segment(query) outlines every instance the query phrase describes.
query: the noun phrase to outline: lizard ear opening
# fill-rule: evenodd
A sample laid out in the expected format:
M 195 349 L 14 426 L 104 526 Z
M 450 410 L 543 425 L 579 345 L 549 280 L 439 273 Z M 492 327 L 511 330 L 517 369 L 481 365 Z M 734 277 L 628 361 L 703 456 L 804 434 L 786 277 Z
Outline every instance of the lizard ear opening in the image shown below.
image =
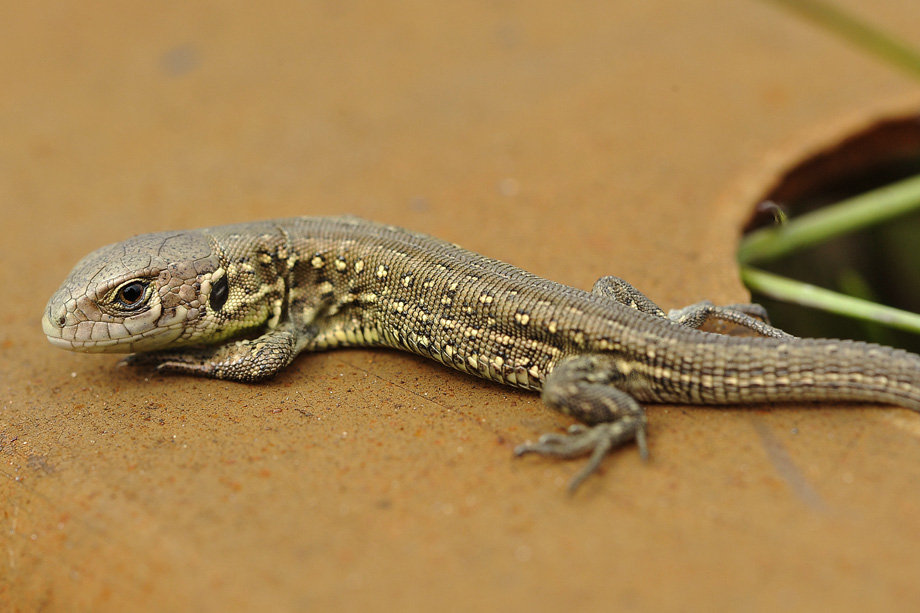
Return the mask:
M 209 305 L 211 309 L 216 312 L 221 310 L 228 298 L 229 290 L 227 275 L 225 274 L 213 283 L 209 298 Z

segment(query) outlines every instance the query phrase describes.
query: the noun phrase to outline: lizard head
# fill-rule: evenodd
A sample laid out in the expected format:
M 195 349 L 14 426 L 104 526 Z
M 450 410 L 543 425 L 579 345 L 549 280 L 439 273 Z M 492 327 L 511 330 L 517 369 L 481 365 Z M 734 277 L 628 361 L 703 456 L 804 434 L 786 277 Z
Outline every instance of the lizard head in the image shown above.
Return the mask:
M 215 246 L 207 235 L 199 232 L 172 232 L 142 235 L 96 250 L 81 260 L 49 301 L 42 319 L 43 329 L 52 344 L 70 350 L 84 352 L 118 352 L 127 353 L 194 344 L 209 331 L 213 333 L 219 322 L 215 315 L 228 299 L 228 281 Z

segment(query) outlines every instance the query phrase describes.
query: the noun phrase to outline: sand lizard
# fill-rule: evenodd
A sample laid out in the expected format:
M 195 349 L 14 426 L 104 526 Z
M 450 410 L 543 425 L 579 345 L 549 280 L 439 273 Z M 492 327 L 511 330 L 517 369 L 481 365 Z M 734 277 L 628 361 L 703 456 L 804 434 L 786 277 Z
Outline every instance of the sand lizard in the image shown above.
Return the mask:
M 303 217 L 144 235 L 99 249 L 81 260 L 49 302 L 42 320 L 46 335 L 55 346 L 82 352 L 127 352 L 131 363 L 156 365 L 157 369 L 245 382 L 268 380 L 301 353 L 346 346 L 385 346 L 408 350 L 470 374 L 541 393 L 545 404 L 586 424 L 517 447 L 516 454 L 534 453 L 563 457 L 591 454 L 590 460 L 571 482 L 572 489 L 594 471 L 609 450 L 635 440 L 643 458 L 647 456 L 646 417 L 640 402 L 723 405 L 791 401 L 883 402 L 920 411 L 920 356 L 885 347 L 852 341 L 796 338 L 768 325 L 758 305 L 715 306 L 707 302 L 666 313 L 632 286 L 616 277 L 602 277 L 590 292 L 556 283 L 432 237 L 352 217 L 318 218 Z M 757 337 L 734 337 L 698 330 L 711 317 L 746 327 Z

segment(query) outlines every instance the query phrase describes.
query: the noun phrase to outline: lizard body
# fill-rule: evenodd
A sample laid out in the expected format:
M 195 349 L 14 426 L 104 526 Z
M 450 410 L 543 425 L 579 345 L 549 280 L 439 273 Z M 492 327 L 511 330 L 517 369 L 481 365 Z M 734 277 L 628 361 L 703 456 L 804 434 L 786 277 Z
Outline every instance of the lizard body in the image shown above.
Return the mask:
M 612 448 L 635 440 L 644 458 L 646 418 L 640 402 L 731 404 L 795 401 L 845 401 L 892 404 L 920 411 L 920 356 L 882 346 L 843 340 L 794 338 L 762 321 L 764 314 L 757 305 L 714 306 L 704 302 L 666 314 L 625 281 L 604 276 L 590 292 L 559 284 L 428 236 L 351 217 L 317 218 L 304 217 L 145 235 L 99 249 L 80 261 L 47 305 L 42 326 L 52 344 L 75 351 L 132 353 L 129 362 L 156 365 L 158 369 L 247 382 L 269 379 L 301 353 L 345 346 L 387 346 L 411 351 L 454 368 L 504 384 L 541 392 L 544 403 L 588 425 L 572 427 L 567 435 L 551 434 L 515 450 L 565 457 L 591 453 L 591 460 L 572 482 L 575 488 Z M 750 328 L 758 337 L 730 337 L 696 329 L 712 317 Z

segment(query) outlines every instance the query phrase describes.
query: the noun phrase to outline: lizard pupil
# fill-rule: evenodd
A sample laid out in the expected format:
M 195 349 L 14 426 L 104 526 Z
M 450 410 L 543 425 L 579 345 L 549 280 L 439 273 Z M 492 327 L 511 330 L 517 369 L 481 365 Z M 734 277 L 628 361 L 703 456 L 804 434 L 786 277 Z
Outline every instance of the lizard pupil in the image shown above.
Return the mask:
M 227 300 L 229 291 L 227 276 L 225 275 L 213 283 L 209 299 L 209 306 L 214 311 L 219 311 L 223 307 Z
M 126 285 L 119 289 L 117 296 L 118 300 L 126 307 L 135 307 L 140 304 L 144 296 L 146 287 L 143 283 L 135 281 Z

